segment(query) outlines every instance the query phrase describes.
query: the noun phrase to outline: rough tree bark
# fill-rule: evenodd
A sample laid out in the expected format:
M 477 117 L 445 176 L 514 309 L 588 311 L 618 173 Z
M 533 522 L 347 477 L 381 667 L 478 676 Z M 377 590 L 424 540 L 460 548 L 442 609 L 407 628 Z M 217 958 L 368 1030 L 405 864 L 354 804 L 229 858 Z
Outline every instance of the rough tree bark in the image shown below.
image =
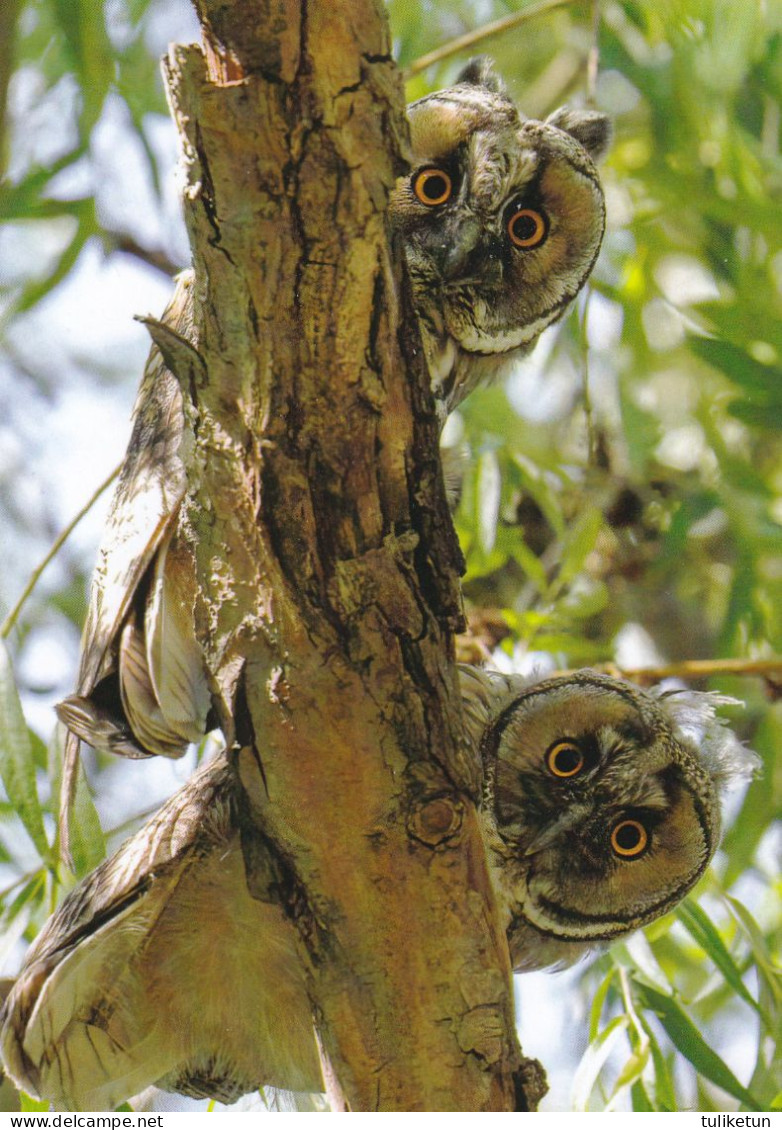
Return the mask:
M 187 175 L 186 204 L 196 275 L 198 353 L 172 346 L 169 357 L 185 389 L 191 437 L 184 528 L 196 554 L 199 588 L 195 611 L 221 717 L 248 800 L 247 865 L 256 897 L 281 897 L 298 926 L 333 1109 L 503 1111 L 524 1109 L 507 948 L 499 929 L 475 813 L 480 774 L 459 743 L 460 710 L 452 659 L 452 633 L 460 622 L 459 560 L 439 473 L 436 420 L 397 249 L 390 253 L 384 213 L 389 189 L 402 169 L 405 131 L 402 95 L 380 0 L 197 0 L 205 47 L 176 47 L 167 62 L 172 105 L 183 140 Z M 279 860 L 275 875 L 259 873 L 251 846 L 260 835 Z

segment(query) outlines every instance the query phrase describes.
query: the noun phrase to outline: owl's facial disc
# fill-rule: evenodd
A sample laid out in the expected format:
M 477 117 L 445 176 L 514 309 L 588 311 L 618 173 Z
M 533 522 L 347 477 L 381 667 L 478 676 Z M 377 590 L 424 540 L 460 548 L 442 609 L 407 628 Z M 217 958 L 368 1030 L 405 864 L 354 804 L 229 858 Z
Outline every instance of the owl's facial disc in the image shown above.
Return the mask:
M 682 787 L 663 816 L 638 810 L 617 811 L 606 819 L 586 819 L 582 828 L 573 828 L 554 838 L 531 857 L 521 911 L 527 921 L 546 935 L 572 941 L 607 940 L 635 930 L 670 910 L 701 877 L 716 847 L 701 819 L 699 800 Z
M 488 727 L 482 750 L 489 780 L 488 793 L 502 860 L 514 860 L 513 882 L 502 889 L 511 914 L 514 961 L 519 968 L 577 959 L 584 947 L 625 935 L 669 911 L 700 878 L 715 851 L 718 835 L 718 804 L 713 784 L 703 774 L 692 751 L 674 733 L 655 700 L 635 688 L 589 673 L 544 681 L 515 696 Z
M 449 412 L 478 385 L 499 377 L 514 359 L 530 350 L 544 329 L 563 316 L 590 274 L 601 243 L 604 226 L 604 198 L 591 156 L 601 154 L 608 130 L 606 118 L 583 111 L 561 112 L 547 122 L 524 120 L 499 82 L 467 77 L 453 88 L 424 97 L 409 107 L 413 161 L 411 173 L 399 180 L 391 198 L 390 217 L 402 236 L 434 392 Z

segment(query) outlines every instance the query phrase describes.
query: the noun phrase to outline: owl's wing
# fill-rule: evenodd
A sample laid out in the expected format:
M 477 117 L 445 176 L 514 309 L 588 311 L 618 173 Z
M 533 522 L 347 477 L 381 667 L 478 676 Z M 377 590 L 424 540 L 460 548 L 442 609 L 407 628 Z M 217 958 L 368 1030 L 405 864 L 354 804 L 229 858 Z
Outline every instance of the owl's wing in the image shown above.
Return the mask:
M 184 432 L 183 400 L 179 381 L 167 367 L 157 346 L 153 345 L 134 407 L 132 432 L 102 540 L 92 582 L 88 610 L 83 633 L 78 693 L 87 696 L 116 663 L 117 638 L 121 624 L 126 618 L 143 575 L 174 522 L 186 488 L 186 474 L 181 452 Z M 192 332 L 192 276 L 187 272 L 179 277 L 174 295 L 163 316 L 163 321 L 184 338 Z
M 237 787 L 225 758 L 204 765 L 146 826 L 72 892 L 38 937 L 0 1015 L 0 1045 L 8 1073 L 23 1089 L 66 1109 L 106 1110 L 151 1084 L 193 1095 L 230 1101 L 265 1084 L 304 1092 L 323 1089 L 310 1009 L 290 923 L 278 906 L 251 899 L 246 886 L 237 815 Z
M 134 407 L 132 432 L 103 537 L 92 582 L 82 644 L 77 693 L 58 704 L 57 714 L 70 730 L 66 744 L 61 807 L 61 838 L 67 853 L 67 813 L 74 791 L 80 740 L 123 756 L 145 757 L 157 754 L 176 758 L 204 734 L 210 698 L 192 619 L 196 583 L 192 553 L 177 533 L 178 512 L 187 486 L 183 447 L 188 441 L 180 381 L 165 362 L 159 342 L 152 349 Z M 193 333 L 192 275 L 182 274 L 162 323 L 184 349 Z

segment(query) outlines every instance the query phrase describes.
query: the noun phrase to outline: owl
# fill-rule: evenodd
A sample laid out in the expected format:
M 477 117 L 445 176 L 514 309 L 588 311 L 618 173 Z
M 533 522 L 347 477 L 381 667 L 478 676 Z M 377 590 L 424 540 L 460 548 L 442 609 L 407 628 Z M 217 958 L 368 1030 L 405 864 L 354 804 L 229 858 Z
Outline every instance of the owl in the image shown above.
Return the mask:
M 452 88 L 418 100 L 409 107 L 413 167 L 392 192 L 389 223 L 401 233 L 435 397 L 442 420 L 479 384 L 497 377 L 508 363 L 531 348 L 543 329 L 560 317 L 586 281 L 599 250 L 604 224 L 604 200 L 594 163 L 607 146 L 610 127 L 604 114 L 562 109 L 543 122 L 523 118 L 484 59 L 473 60 Z M 59 704 L 58 715 L 69 730 L 62 791 L 66 802 L 73 792 L 79 741 L 129 757 L 179 756 L 204 734 L 212 700 L 193 624 L 196 583 L 192 551 L 177 529 L 177 515 L 187 487 L 183 449 L 190 440 L 179 383 L 154 347 L 134 407 L 133 430 L 99 554 L 83 636 L 77 692 Z M 163 320 L 182 343 L 194 341 L 193 278 L 185 272 Z M 62 823 L 62 841 L 67 844 L 67 822 Z
M 595 165 L 609 146 L 611 131 L 609 119 L 599 112 L 561 108 L 543 122 L 527 119 L 517 109 L 486 58 L 474 59 L 462 72 L 453 87 L 419 99 L 409 107 L 413 172 L 398 181 L 390 202 L 391 222 L 401 233 L 433 389 L 443 419 L 476 388 L 502 376 L 513 362 L 531 350 L 543 330 L 562 317 L 589 277 L 601 246 L 605 223 L 604 195 Z
M 0 1017 L 0 1045 L 7 1072 L 24 1090 L 69 1109 L 107 1110 L 148 1085 L 228 1102 L 263 1085 L 310 1093 L 324 1089 L 305 978 L 298 954 L 295 927 L 278 904 L 249 895 L 240 840 L 255 834 L 242 824 L 241 790 L 226 754 L 202 766 L 147 825 L 71 892 L 37 938 Z M 719 695 L 642 690 L 622 681 L 586 671 L 536 682 L 465 667 L 460 672 L 466 740 L 482 771 L 484 785 L 480 816 L 490 871 L 516 971 L 566 965 L 668 912 L 702 875 L 718 844 L 721 794 L 730 781 L 752 773 L 756 759 L 714 715 Z M 259 838 L 251 847 L 257 859 L 269 850 Z
M 484 776 L 483 833 L 505 923 L 513 968 L 518 972 L 552 966 L 563 967 L 668 913 L 698 881 L 714 854 L 720 838 L 720 796 L 729 784 L 754 772 L 759 761 L 716 716 L 715 706 L 735 701 L 706 693 L 641 689 L 629 683 L 587 670 L 522 686 L 517 678 L 465 667 L 460 672 L 467 731 L 476 736 Z

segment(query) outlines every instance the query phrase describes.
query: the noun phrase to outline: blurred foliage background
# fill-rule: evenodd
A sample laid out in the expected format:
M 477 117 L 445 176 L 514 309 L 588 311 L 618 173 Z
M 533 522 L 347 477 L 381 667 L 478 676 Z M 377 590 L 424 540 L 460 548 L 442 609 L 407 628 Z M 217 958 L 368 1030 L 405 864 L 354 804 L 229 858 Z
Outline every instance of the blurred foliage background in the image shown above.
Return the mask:
M 782 0 L 537 0 L 388 0 L 396 56 L 407 74 L 409 99 L 450 83 L 469 56 L 488 52 L 526 114 L 543 117 L 563 102 L 592 103 L 614 116 L 616 141 L 603 169 L 609 228 L 592 284 L 567 319 L 551 331 L 505 384 L 475 394 L 449 426 L 473 452 L 456 523 L 467 562 L 465 592 L 471 628 L 462 653 L 516 671 L 609 663 L 629 671 L 702 662 L 697 683 L 745 701 L 729 720 L 764 760 L 763 775 L 732 800 L 724 844 L 706 880 L 676 914 L 573 972 L 517 977 L 521 1033 L 526 1053 L 542 1058 L 553 1087 L 543 1109 L 779 1110 L 779 825 L 780 671 L 772 663 L 782 650 L 782 234 L 780 128 L 782 97 Z M 131 314 L 159 313 L 188 252 L 176 194 L 176 140 L 166 112 L 158 62 L 169 41 L 198 38 L 195 20 L 186 0 L 5 0 L 0 11 L 0 540 L 2 546 L 0 706 L 0 955 L 9 976 L 71 879 L 60 874 L 52 847 L 60 745 L 51 706 L 73 687 L 86 589 L 107 504 L 105 494 L 65 539 L 21 608 L 14 607 L 38 561 L 120 459 L 148 342 Z M 179 763 L 133 765 L 89 754 L 79 800 L 85 836 L 77 871 L 85 873 L 191 772 L 199 751 Z M 0 1104 L 36 1106 L 4 1084 Z M 159 1109 L 189 1109 L 191 1102 L 146 1096 Z M 547 1015 L 546 1032 L 528 1018 Z

